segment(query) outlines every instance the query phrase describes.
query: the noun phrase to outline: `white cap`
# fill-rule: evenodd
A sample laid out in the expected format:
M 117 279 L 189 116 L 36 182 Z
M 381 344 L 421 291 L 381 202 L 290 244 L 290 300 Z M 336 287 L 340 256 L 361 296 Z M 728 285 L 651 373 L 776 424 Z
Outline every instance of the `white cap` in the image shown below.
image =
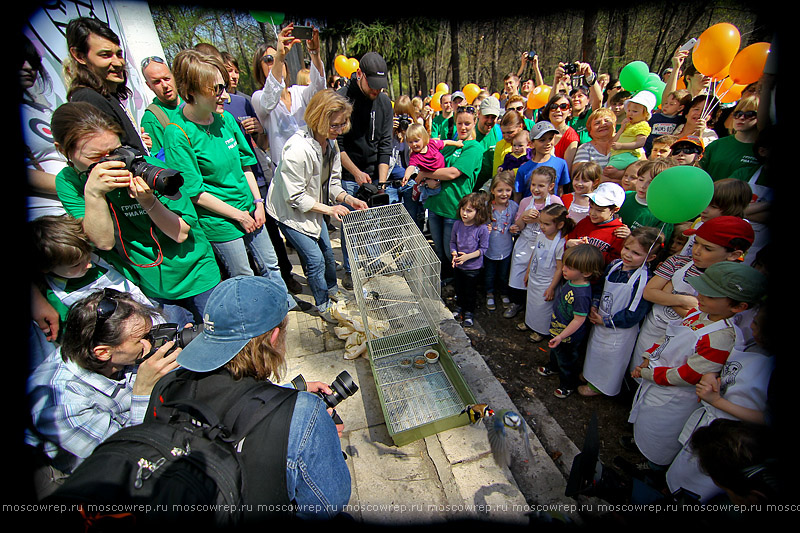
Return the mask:
M 625 101 L 625 110 L 627 110 L 628 104 L 631 102 L 639 104 L 643 106 L 647 109 L 648 113 L 652 113 L 652 112 L 656 105 L 656 98 L 654 94 L 649 91 L 645 90 L 641 90 L 632 97 Z
M 608 207 L 612 206 L 619 207 L 623 205 L 625 198 L 625 190 L 619 185 L 612 182 L 603 182 L 595 190 L 585 195 L 597 205 L 603 207 Z

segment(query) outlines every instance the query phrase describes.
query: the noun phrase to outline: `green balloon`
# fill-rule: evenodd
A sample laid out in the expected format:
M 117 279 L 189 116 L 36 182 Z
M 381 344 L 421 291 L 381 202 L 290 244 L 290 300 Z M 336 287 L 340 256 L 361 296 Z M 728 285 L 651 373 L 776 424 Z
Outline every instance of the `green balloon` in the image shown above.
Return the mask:
M 624 67 L 620 72 L 619 80 L 623 88 L 628 91 L 634 93 L 642 89 L 646 82 L 649 74 L 650 74 L 648 65 L 642 61 L 633 61 Z
M 678 166 L 668 168 L 655 176 L 648 188 L 646 195 L 647 205 L 654 216 L 663 222 L 675 224 L 691 220 L 698 216 L 710 203 L 714 192 L 713 180 L 708 173 L 698 167 L 688 166 Z
M 649 83 L 642 89 L 650 92 L 654 94 L 656 98 L 656 108 L 660 106 L 664 89 L 665 89 L 666 85 L 664 82 L 659 81 L 651 84 Z
M 281 24 L 284 20 L 285 14 L 276 12 L 264 11 L 255 11 L 251 10 L 250 13 L 253 18 L 259 22 L 266 23 L 270 23 L 276 25 Z

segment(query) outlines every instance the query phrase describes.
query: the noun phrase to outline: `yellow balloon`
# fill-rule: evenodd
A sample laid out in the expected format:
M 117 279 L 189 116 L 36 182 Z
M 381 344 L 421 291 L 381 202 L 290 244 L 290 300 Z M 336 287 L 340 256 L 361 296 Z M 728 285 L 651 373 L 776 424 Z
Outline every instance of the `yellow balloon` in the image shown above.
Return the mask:
M 472 103 L 477 95 L 479 94 L 481 90 L 479 86 L 473 83 L 468 83 L 470 84 L 465 85 L 462 91 L 464 94 L 468 103 Z
M 359 61 L 355 58 L 350 58 L 348 59 L 347 68 L 347 75 L 344 77 L 349 77 L 358 70 L 359 66 Z
M 534 88 L 528 96 L 527 105 L 528 108 L 533 110 L 541 108 L 545 106 L 550 98 L 551 88 L 546 85 L 541 85 Z
M 441 111 L 441 97 L 447 92 L 439 91 L 432 96 L 430 104 L 432 109 L 437 112 Z
M 438 92 L 445 93 L 449 93 L 449 87 L 446 83 L 442 82 L 438 83 L 440 84 L 437 84 L 435 92 L 440 93 Z
M 349 77 L 348 70 L 348 58 L 344 55 L 339 55 L 335 57 L 334 65 L 335 69 L 338 75 L 344 77 Z

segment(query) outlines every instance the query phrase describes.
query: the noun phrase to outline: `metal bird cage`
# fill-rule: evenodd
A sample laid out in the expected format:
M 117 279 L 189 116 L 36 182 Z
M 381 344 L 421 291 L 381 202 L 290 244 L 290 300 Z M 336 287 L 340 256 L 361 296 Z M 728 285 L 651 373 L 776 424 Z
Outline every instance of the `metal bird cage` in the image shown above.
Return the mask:
M 346 241 L 356 301 L 364 325 L 368 354 L 388 429 L 395 443 L 401 445 L 468 422 L 467 416 L 460 414 L 465 405 L 476 402 L 438 334 L 438 310 L 441 305 L 440 262 L 434 251 L 404 207 L 398 203 L 352 212 L 342 217 L 342 232 Z M 439 353 L 438 361 L 415 367 L 413 362 L 431 348 Z

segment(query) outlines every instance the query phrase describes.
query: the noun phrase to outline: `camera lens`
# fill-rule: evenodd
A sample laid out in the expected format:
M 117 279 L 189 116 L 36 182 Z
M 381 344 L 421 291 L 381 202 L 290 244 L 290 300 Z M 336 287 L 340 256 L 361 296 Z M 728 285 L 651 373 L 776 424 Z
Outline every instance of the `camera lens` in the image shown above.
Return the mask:
M 190 328 L 185 328 L 180 331 L 176 335 L 175 341 L 178 348 L 183 348 L 187 346 L 190 342 L 200 335 L 203 331 L 203 326 L 201 323 Z
M 150 188 L 166 196 L 175 196 L 184 182 L 183 178 L 180 172 L 172 169 L 166 169 L 154 166 L 144 161 L 137 161 L 131 168 L 132 173 L 141 177 Z
M 347 371 L 342 371 L 336 378 L 331 385 L 333 393 L 328 395 L 322 395 L 325 402 L 329 407 L 333 408 L 341 402 L 354 394 L 358 390 L 358 386 L 355 383 L 350 375 Z

